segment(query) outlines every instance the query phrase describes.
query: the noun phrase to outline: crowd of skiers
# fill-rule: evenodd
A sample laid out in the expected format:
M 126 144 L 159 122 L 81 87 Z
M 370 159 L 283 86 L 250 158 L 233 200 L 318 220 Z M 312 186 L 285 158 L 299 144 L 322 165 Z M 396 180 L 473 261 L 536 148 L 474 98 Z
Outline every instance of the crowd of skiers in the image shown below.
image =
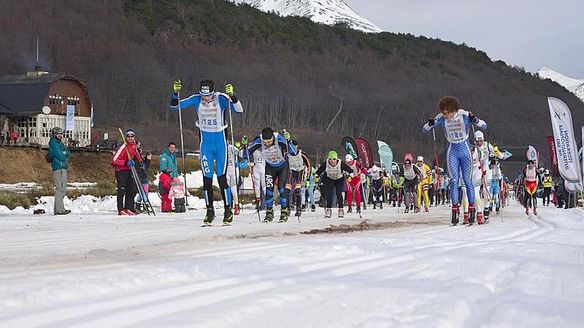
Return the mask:
M 212 178 L 216 175 L 224 205 L 223 224 L 229 224 L 240 211 L 239 191 L 243 170 L 250 169 L 257 213 L 265 209 L 264 222 L 271 222 L 275 219 L 274 200 L 278 195 L 280 207 L 279 222 L 286 222 L 292 210 L 298 218 L 305 210 L 316 211 L 315 190 L 321 194 L 319 205 L 324 208 L 324 218 L 332 218 L 333 207 L 337 209 L 338 219 L 354 210 L 359 216 L 369 203 L 373 209 L 382 209 L 384 204 L 400 208 L 404 205 L 404 212 L 428 212 L 431 206 L 448 205 L 452 208 L 451 224 L 458 225 L 461 208 L 464 224 L 487 224 L 491 211 L 499 212 L 507 203 L 510 189 L 524 205 L 527 215 L 531 209 L 537 215 L 537 191 L 542 185 L 544 204 L 549 205 L 552 187 L 556 186 L 553 198 L 559 206 L 566 201 L 551 177 L 548 170 L 540 170 L 534 160 L 530 160 L 523 171 L 512 184 L 502 172 L 499 164 L 502 154 L 497 147 L 486 141 L 482 131 L 473 132 L 474 143 L 470 143 L 471 129 L 486 129 L 487 124 L 468 111 L 461 109 L 457 97 L 445 97 L 440 100 L 438 114 L 423 126 L 424 133 L 436 128 L 444 128 L 447 142 L 447 160 L 444 166 L 425 161 L 424 157 L 406 153 L 402 164 L 372 165 L 366 168 L 352 153 L 341 156 L 334 150 L 329 151 L 324 161 L 313 166 L 299 144 L 287 130 L 275 131 L 269 127 L 264 128 L 255 138 L 249 139 L 245 136 L 229 142 L 227 130 L 231 120 L 231 113 L 240 114 L 244 111 L 231 83 L 226 85 L 224 93 L 216 91 L 212 80 L 201 80 L 199 92 L 180 100 L 181 83 L 178 79 L 173 85 L 171 110 L 195 109 L 198 120 L 196 125 L 199 129 L 201 166 L 203 173 L 203 190 L 206 206 L 204 224 L 211 224 L 215 218 Z M 115 151 L 112 159 L 117 185 L 117 206 L 119 215 L 135 215 L 149 205 L 147 171 L 150 165 L 151 153 L 142 154 L 135 132 L 130 129 L 124 132 L 124 143 Z M 176 144 L 170 143 L 160 157 L 159 193 L 162 201 L 161 212 L 185 212 L 185 187 L 179 176 L 176 159 Z M 63 169 L 66 177 L 68 151 L 58 145 L 63 132 L 54 130 L 50 150 L 56 185 L 63 186 Z M 60 200 L 56 200 L 55 214 L 67 214 Z M 64 193 L 59 186 L 59 193 Z

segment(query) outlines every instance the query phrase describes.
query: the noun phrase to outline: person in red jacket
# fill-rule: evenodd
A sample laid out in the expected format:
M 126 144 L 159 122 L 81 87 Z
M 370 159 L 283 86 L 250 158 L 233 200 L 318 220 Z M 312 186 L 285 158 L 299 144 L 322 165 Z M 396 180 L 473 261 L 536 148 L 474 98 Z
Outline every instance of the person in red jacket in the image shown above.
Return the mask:
M 136 143 L 135 132 L 130 129 L 125 132 L 126 144 L 122 144 L 115 153 L 111 163 L 114 167 L 117 185 L 117 203 L 118 215 L 136 215 L 135 209 L 134 198 L 137 192 L 135 182 L 131 172 L 130 167 L 136 166 L 137 164 L 142 167 L 144 166 L 144 162 L 136 147 Z
M 347 188 L 346 195 L 348 208 L 347 213 L 352 213 L 352 207 L 353 193 L 355 194 L 356 206 L 356 212 L 359 213 L 361 212 L 361 174 L 367 174 L 367 172 L 361 165 L 357 160 L 356 161 L 350 153 L 345 156 L 345 164 L 352 169 L 352 173 L 349 174 L 346 180 L 347 184 Z
M 168 194 L 170 194 L 172 177 L 171 178 L 172 168 L 168 167 L 159 175 L 159 190 L 162 200 L 161 208 L 162 212 L 172 212 L 172 201 Z

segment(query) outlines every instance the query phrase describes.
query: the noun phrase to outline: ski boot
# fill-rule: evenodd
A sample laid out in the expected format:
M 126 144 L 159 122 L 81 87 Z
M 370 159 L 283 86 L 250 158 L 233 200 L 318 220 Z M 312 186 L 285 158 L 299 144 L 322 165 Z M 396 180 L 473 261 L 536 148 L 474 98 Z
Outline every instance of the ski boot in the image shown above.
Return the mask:
M 533 209 L 533 213 L 536 217 L 538 215 L 537 212 L 537 207 L 534 207 Z
M 405 207 L 404 212 L 405 213 L 409 213 L 409 207 Z
M 414 213 L 419 213 L 420 212 L 420 208 L 416 207 L 414 209 Z
M 463 215 L 463 223 L 464 225 L 468 225 L 469 223 L 469 212 L 464 212 Z
M 363 202 L 363 210 L 366 210 L 367 209 L 366 204 L 367 203 Z M 359 211 L 360 213 L 360 208 Z
M 529 216 L 529 208 L 527 207 L 525 207 L 525 214 Z
M 287 222 L 288 218 L 289 212 L 288 208 L 282 208 L 281 211 L 280 220 L 279 218 L 279 223 L 282 223 Z
M 375 211 L 376 207 L 376 203 L 373 204 L 373 208 Z
M 240 208 L 239 204 L 235 204 L 233 208 L 233 214 L 235 215 L 239 215 L 240 213 Z
M 488 223 L 489 221 L 490 211 L 486 209 L 484 211 L 484 219 L 485 223 Z
M 256 211 L 259 211 L 261 206 L 261 200 L 260 198 L 256 198 L 255 203 L 255 207 Z
M 392 207 L 396 207 L 396 203 L 394 202 L 393 201 Z
M 427 206 L 425 206 L 425 210 L 423 211 L 428 212 L 429 212 L 429 207 Z
M 207 209 L 207 211 L 203 222 L 205 226 L 206 225 L 211 225 L 213 220 L 214 220 L 215 216 L 214 208 L 212 206 L 208 206 Z
M 302 208 L 297 206 L 296 209 L 295 215 L 296 217 L 300 217 L 301 216 L 301 212 L 304 211 L 305 211 L 305 209 L 303 210 Z
M 343 208 L 339 208 L 338 211 L 338 218 L 340 219 L 344 218 L 344 212 Z
M 311 212 L 315 212 L 316 210 L 316 209 L 315 205 L 311 205 Z
M 453 205 L 452 208 L 451 224 L 454 226 L 456 226 L 459 222 L 459 209 L 458 205 Z
M 500 210 L 500 206 L 496 206 L 496 214 L 499 214 Z M 549 204 L 548 205 L 549 207 Z
M 231 207 L 232 206 L 225 206 L 224 216 L 223 223 L 225 225 L 230 225 L 233 220 L 234 213 L 232 212 Z
M 273 208 L 268 208 L 267 210 L 266 208 L 266 213 L 264 221 L 264 223 L 268 223 L 273 221 L 274 217 L 274 212 Z
M 473 225 L 475 222 L 476 214 L 475 205 L 473 204 L 469 204 L 469 226 Z
M 332 214 L 332 209 L 330 208 L 325 208 L 325 218 L 331 218 Z
M 477 213 L 477 222 L 480 226 L 481 225 L 485 224 L 484 214 L 482 212 L 478 212 L 480 213 Z
M 347 214 L 348 213 L 352 213 L 352 206 L 348 206 Z
M 382 209 L 383 208 L 383 204 L 381 201 L 379 204 L 379 209 Z

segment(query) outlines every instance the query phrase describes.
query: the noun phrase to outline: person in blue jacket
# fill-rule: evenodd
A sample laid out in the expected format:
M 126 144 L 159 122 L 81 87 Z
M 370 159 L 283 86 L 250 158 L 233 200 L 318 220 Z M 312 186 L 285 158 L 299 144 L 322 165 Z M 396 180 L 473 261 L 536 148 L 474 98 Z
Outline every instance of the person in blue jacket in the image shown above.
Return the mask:
M 292 142 L 287 142 L 285 138 L 279 134 L 276 136 L 272 128 L 267 127 L 262 130 L 261 135 L 255 138 L 249 148 L 249 152 L 253 154 L 256 150 L 260 150 L 265 162 L 266 200 L 266 215 L 264 222 L 272 222 L 274 217 L 273 202 L 274 185 L 277 183 L 281 207 L 281 214 L 279 222 L 286 222 L 289 216 L 288 201 L 288 194 L 286 186 L 289 175 L 289 162 L 287 154 L 294 156 L 298 154 L 297 149 Z
M 213 203 L 214 199 L 212 185 L 215 164 L 217 178 L 224 203 L 224 224 L 230 224 L 233 219 L 232 207 L 233 201 L 226 177 L 227 165 L 227 124 L 226 115 L 231 115 L 228 111 L 243 113 L 243 107 L 235 95 L 231 84 L 225 85 L 225 93 L 216 92 L 213 80 L 201 80 L 199 92 L 179 101 L 179 94 L 182 88 L 181 80 L 176 80 L 173 85 L 174 92 L 171 101 L 171 110 L 183 110 L 189 108 L 193 108 L 197 114 L 198 120 L 196 124 L 200 131 L 200 155 L 203 174 L 203 188 L 207 211 L 204 220 L 204 224 L 211 224 L 215 217 Z
M 443 127 L 445 131 L 445 136 L 448 142 L 447 151 L 447 165 L 451 182 L 452 216 L 451 221 L 454 226 L 459 223 L 459 196 L 458 191 L 460 172 L 462 172 L 462 178 L 467 190 L 469 206 L 469 223 L 473 225 L 476 213 L 474 187 L 472 181 L 472 158 L 469 140 L 470 127 L 474 125 L 482 129 L 487 129 L 487 124 L 475 116 L 470 112 L 460 108 L 460 103 L 457 97 L 447 96 L 441 99 L 439 103 L 440 113 L 433 118 L 429 119 L 427 123 L 423 126 L 423 131 L 428 132 L 437 127 Z
M 49 143 L 49 147 L 48 156 L 50 157 L 55 186 L 54 215 L 66 215 L 72 212 L 69 210 L 65 209 L 63 200 L 64 198 L 67 186 L 67 181 L 68 159 L 70 157 L 71 153 L 63 143 L 63 132 L 60 127 L 56 127 L 51 130 L 51 137 Z
M 159 169 L 160 172 L 164 172 L 168 170 L 172 179 L 178 177 L 178 173 L 176 153 L 176 145 L 174 142 L 170 142 L 167 147 L 160 156 L 160 160 Z

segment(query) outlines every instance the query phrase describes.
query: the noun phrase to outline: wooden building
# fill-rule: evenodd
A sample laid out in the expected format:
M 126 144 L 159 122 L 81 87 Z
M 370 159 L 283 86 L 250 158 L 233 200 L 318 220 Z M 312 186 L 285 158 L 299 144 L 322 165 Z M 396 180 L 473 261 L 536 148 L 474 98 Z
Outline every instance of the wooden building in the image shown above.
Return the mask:
M 0 129 L 18 130 L 20 142 L 44 146 L 48 145 L 51 129 L 55 127 L 62 127 L 64 135 L 70 146 L 88 146 L 91 141 L 91 103 L 87 88 L 78 78 L 59 73 L 50 73 L 37 70 L 23 75 L 0 75 Z

